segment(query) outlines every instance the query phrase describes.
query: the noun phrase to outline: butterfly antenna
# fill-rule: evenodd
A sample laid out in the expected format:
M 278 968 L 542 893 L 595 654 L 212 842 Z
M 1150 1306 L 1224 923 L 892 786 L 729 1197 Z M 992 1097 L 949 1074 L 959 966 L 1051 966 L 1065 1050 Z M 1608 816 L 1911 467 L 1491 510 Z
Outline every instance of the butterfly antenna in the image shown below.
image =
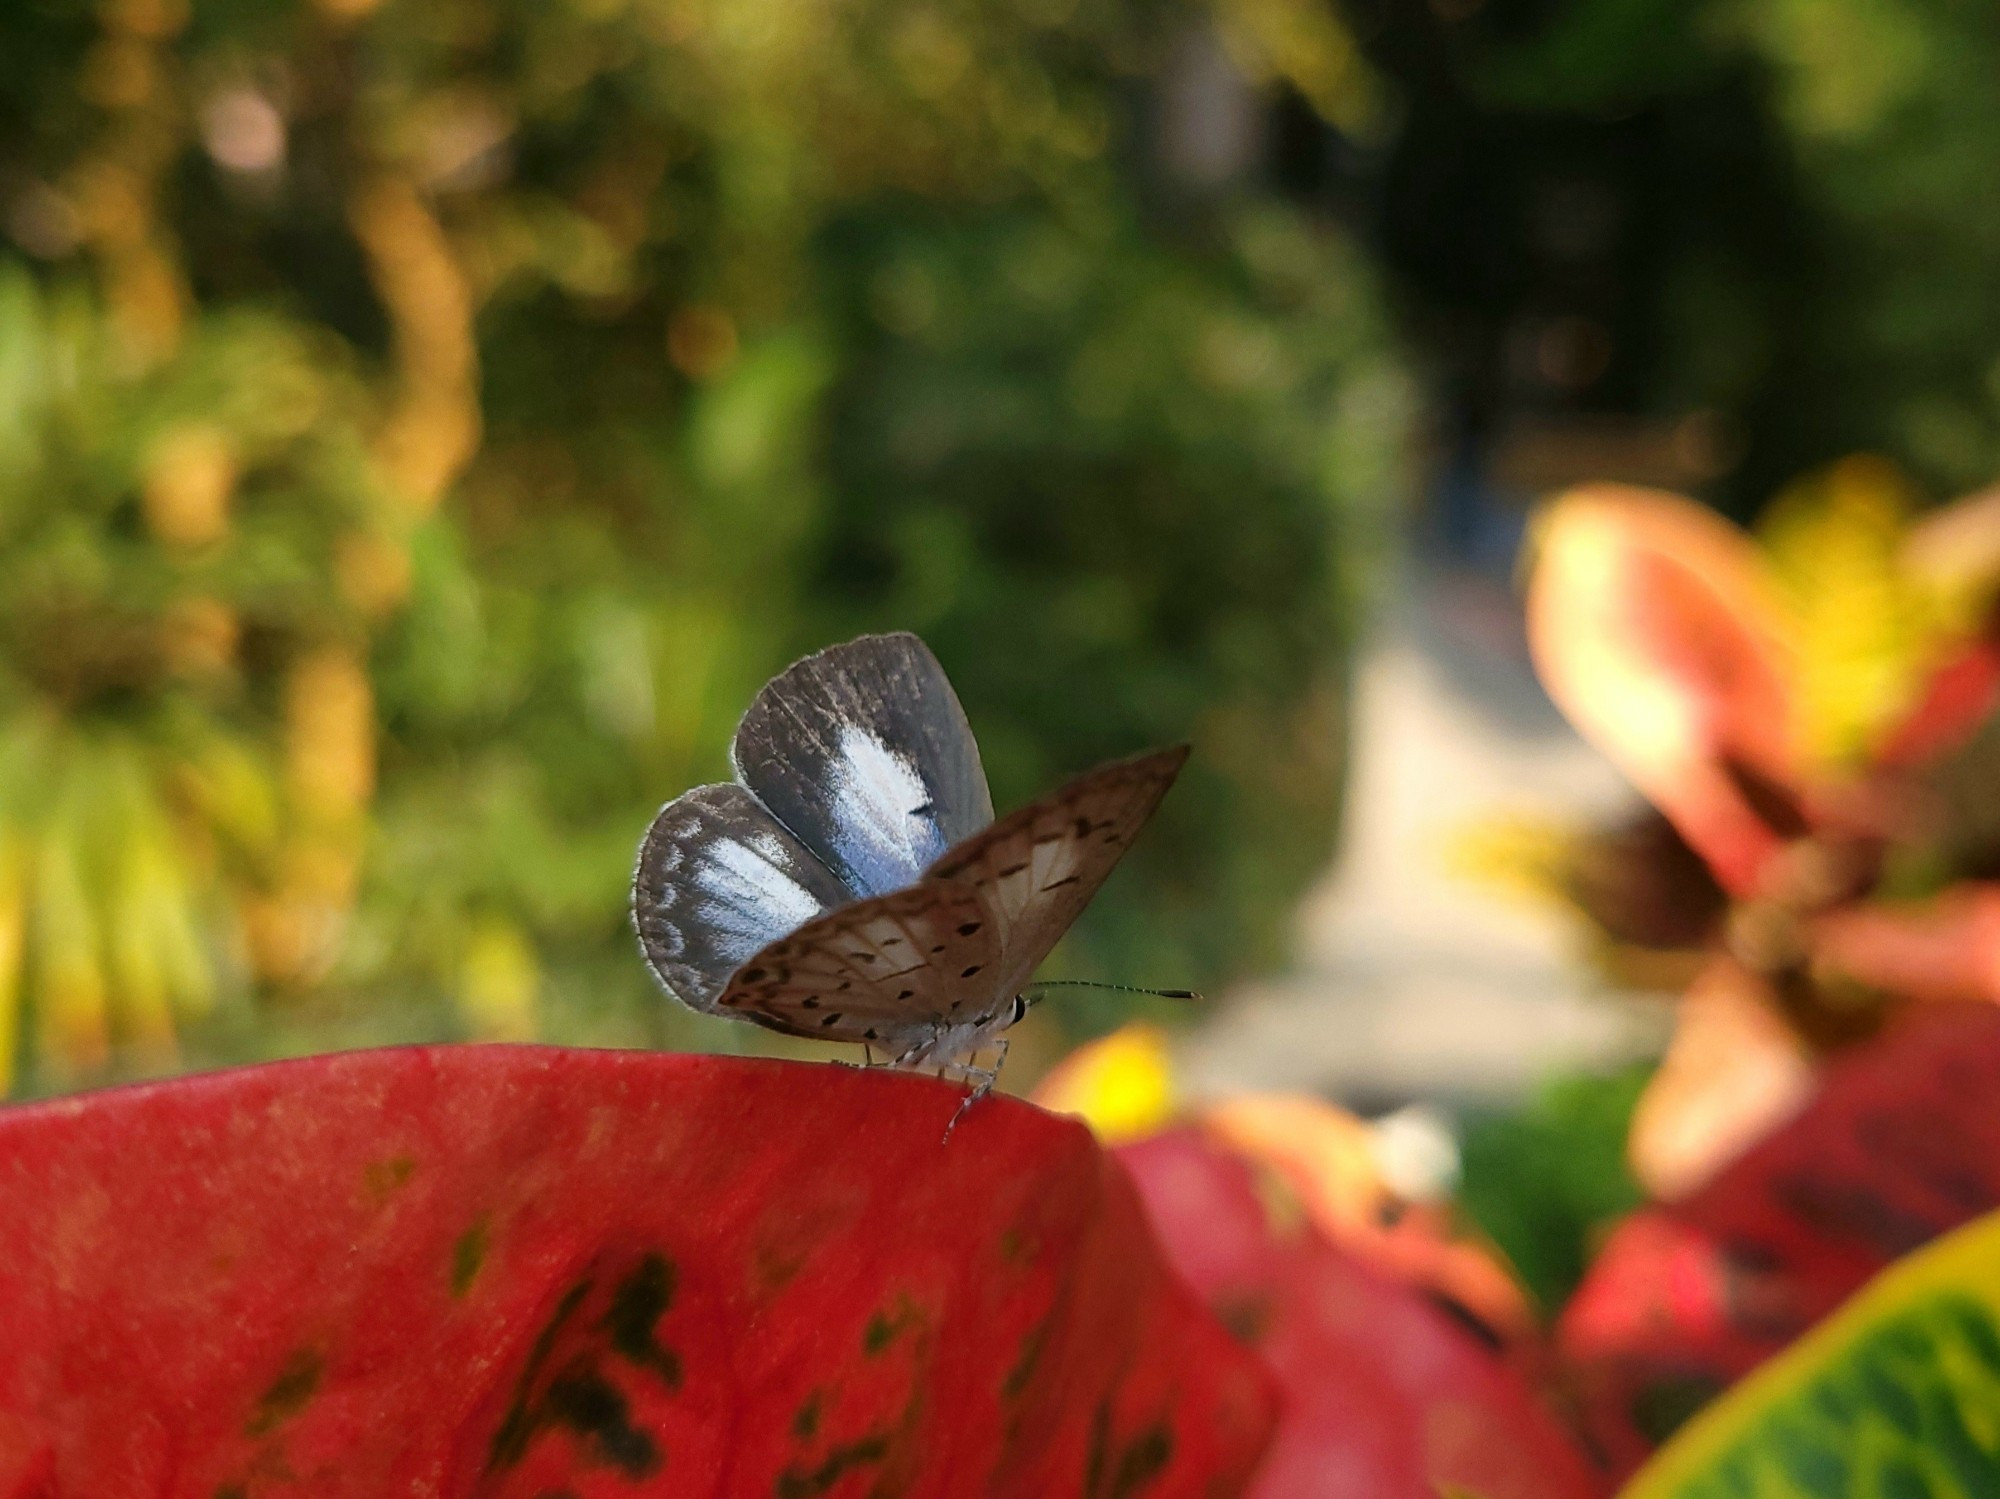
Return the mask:
M 1145 987 L 1080 980 L 1054 980 L 1038 982 L 1029 986 L 1030 991 L 1056 987 L 1077 987 L 1105 991 L 1138 994 L 1183 1001 L 1200 1001 L 1205 997 L 1197 991 L 1186 989 L 1170 989 Z

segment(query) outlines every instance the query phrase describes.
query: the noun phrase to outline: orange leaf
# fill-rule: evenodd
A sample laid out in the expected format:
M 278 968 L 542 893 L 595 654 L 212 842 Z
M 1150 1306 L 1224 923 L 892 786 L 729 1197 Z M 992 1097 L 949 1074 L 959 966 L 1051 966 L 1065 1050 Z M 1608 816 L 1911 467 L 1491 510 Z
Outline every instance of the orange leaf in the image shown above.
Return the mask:
M 1627 1149 L 1635 1176 L 1656 1198 L 1675 1199 L 1692 1191 L 1750 1144 L 1797 1110 L 1812 1093 L 1815 1068 L 1806 1047 L 1774 1003 L 1765 983 L 1732 961 L 1717 958 L 1699 975 L 1678 1005 L 1675 1034 L 1660 1067 L 1648 1084 L 1633 1118 Z
M 1796 799 L 1792 740 L 1794 656 L 1790 627 L 1754 547 L 1744 534 L 1690 500 L 1655 491 L 1600 484 L 1572 491 L 1558 499 L 1542 519 L 1528 607 L 1529 640 L 1544 684 L 1567 716 L 1670 818 L 1734 893 L 1754 893 L 1766 862 L 1785 834 L 1786 803 Z

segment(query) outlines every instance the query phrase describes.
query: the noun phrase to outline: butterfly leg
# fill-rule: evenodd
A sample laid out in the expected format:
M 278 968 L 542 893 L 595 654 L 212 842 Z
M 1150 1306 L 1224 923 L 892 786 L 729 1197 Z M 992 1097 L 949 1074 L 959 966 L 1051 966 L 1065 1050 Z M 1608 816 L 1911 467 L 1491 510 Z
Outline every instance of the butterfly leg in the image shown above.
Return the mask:
M 990 1068 L 981 1068 L 965 1063 L 953 1064 L 941 1070 L 941 1077 L 949 1072 L 956 1072 L 960 1080 L 974 1084 L 971 1088 L 948 1124 L 943 1138 L 946 1142 L 959 1121 L 971 1107 L 990 1092 L 997 1081 L 998 1073 L 1005 1060 L 1009 1044 L 1008 1039 L 1003 1037 L 995 1041 L 996 1053 Z

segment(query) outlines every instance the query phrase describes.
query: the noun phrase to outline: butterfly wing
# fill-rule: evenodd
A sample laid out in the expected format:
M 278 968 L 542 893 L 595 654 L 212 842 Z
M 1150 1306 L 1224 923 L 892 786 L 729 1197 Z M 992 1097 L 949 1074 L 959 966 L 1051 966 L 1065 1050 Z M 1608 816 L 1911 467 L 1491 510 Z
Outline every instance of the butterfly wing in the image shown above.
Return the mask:
M 960 704 L 939 663 L 922 641 L 910 633 L 864 636 L 801 660 L 767 684 L 752 702 L 735 735 L 730 756 L 737 779 L 857 896 L 874 896 L 914 884 L 933 860 L 992 821 L 991 799 L 975 742 Z
M 1008 996 L 1018 992 L 1094 896 L 1176 778 L 1190 751 L 1182 745 L 1099 766 L 1045 797 L 1015 811 L 949 851 L 928 870 L 929 880 L 963 884 L 977 892 L 999 939 L 999 992 Z
M 769 943 L 814 920 L 826 910 L 852 901 L 852 893 L 745 789 L 732 784 L 696 787 L 663 807 L 642 841 L 633 884 L 633 918 L 645 956 L 659 979 L 690 1008 L 713 1013 L 732 973 Z
M 841 906 L 766 946 L 734 974 L 716 1007 L 787 1033 L 842 1041 L 880 1042 L 896 1053 L 929 1038 L 938 1022 L 981 1019 L 1000 1010 L 998 933 L 977 891 L 970 885 L 928 879 L 908 888 Z

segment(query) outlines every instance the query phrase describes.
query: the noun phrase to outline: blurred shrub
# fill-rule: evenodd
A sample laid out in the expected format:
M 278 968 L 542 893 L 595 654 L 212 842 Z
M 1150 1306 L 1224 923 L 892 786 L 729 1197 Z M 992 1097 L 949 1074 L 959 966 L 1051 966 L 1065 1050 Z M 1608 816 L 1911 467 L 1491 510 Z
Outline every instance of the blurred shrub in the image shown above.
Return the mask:
M 1642 1195 L 1625 1161 L 1625 1144 L 1631 1116 L 1648 1077 L 1642 1068 L 1602 1077 L 1580 1075 L 1556 1080 L 1518 1110 L 1471 1120 L 1461 1144 L 1460 1206 L 1501 1249 L 1544 1311 L 1560 1308 L 1580 1282 L 1608 1226 L 1637 1205 Z
M 119 0 L 10 14 L 0 65 L 0 221 L 20 252 L 0 289 L 0 1035 L 33 1014 L 28 1087 L 203 1059 L 440 1034 L 743 1045 L 656 1000 L 633 955 L 623 910 L 632 847 L 657 802 L 723 770 L 726 738 L 756 685 L 795 654 L 864 627 L 922 629 L 960 682 L 1004 806 L 1099 757 L 1189 733 L 1201 767 L 1080 936 L 1073 969 L 1198 984 L 1273 954 L 1290 897 L 1327 853 L 1337 795 L 1343 582 L 1366 503 L 1392 484 L 1405 404 L 1364 272 L 1328 231 L 1250 193 L 1193 202 L 1147 174 L 1142 101 L 1176 39 L 1216 18 L 1109 1 L 944 8 L 882 0 L 843 13 L 702 1 Z M 1219 21 L 1246 67 L 1367 110 L 1343 38 L 1284 5 L 1222 6 Z
M 1368 281 L 1350 256 L 1269 207 L 1225 220 L 1203 249 L 1162 246 L 1128 216 L 954 218 L 909 214 L 836 227 L 830 266 L 849 350 L 831 395 L 829 508 L 813 591 L 840 612 L 833 634 L 875 619 L 905 620 L 932 640 L 967 695 L 1001 804 L 1023 799 L 1098 760 L 1191 734 L 1200 749 L 1155 831 L 1135 849 L 1131 897 L 1114 888 L 1092 930 L 1094 976 L 1140 982 L 1207 981 L 1242 961 L 1278 958 L 1296 892 L 1324 861 L 1340 779 L 1340 679 L 1328 670 L 1344 633 L 1333 525 L 1393 485 L 1381 436 L 1399 427 L 1399 384 L 1380 352 Z
M 1993 141 L 2000 118 L 2000 11 L 1941 0 L 1587 0 L 1567 5 L 1493 12 L 1457 37 L 1454 51 L 1479 89 L 1515 107 L 1618 119 L 1664 104 L 1648 140 L 1671 151 L 1726 128 L 1774 137 L 1759 195 L 1703 197 L 1710 184 L 1673 183 L 1686 199 L 1655 220 L 1644 252 L 1674 261 L 1666 337 L 1649 377 L 1680 402 L 1740 407 L 1756 395 L 1760 442 L 1784 428 L 1776 474 L 1864 448 L 1889 454 L 1946 492 L 1989 482 L 2000 461 L 2000 292 L 1989 269 L 2000 255 L 2000 208 L 1991 191 Z M 1786 243 L 1757 247 L 1771 278 L 1728 267 L 1730 236 L 1757 233 Z M 1731 99 L 1754 100 L 1755 121 L 1744 122 Z

